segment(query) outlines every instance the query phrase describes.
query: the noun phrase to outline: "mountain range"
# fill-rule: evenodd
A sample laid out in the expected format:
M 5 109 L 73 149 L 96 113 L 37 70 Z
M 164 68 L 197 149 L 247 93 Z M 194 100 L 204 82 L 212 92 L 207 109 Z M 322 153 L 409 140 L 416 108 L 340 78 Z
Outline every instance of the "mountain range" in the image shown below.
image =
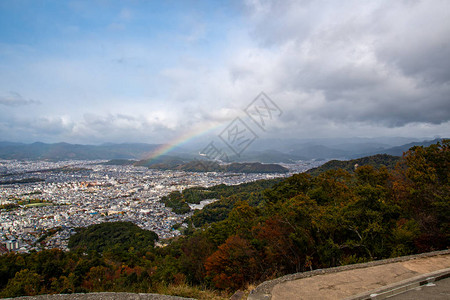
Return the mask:
M 5 159 L 10 159 L 51 160 L 65 160 L 69 159 L 80 160 L 111 159 L 137 159 L 147 156 L 160 145 L 152 144 L 114 144 L 92 145 L 87 145 L 63 143 L 58 143 L 50 144 L 38 142 L 28 144 L 4 142 L 0 142 L 0 158 Z
M 411 147 L 417 145 L 428 146 L 442 139 L 426 140 L 418 140 L 402 138 L 368 139 L 355 138 L 355 139 L 288 140 L 263 139 L 258 140 L 239 156 L 229 156 L 229 162 L 290 163 L 301 160 L 340 159 L 352 159 L 379 154 L 387 154 L 395 156 L 400 156 Z M 164 145 L 158 144 L 132 143 L 116 144 L 88 145 L 61 143 L 53 143 L 53 144 L 37 142 L 31 144 L 7 142 L 0 142 L 0 159 L 63 160 L 73 159 L 78 160 L 93 160 L 97 159 L 112 160 L 120 159 L 129 160 L 144 160 L 149 158 L 154 151 Z M 199 159 L 199 153 L 202 145 L 197 144 L 185 148 L 175 147 L 167 154 L 156 159 L 151 162 L 166 164 L 171 161 L 177 164 Z M 410 141 L 403 144 L 398 144 L 405 141 Z

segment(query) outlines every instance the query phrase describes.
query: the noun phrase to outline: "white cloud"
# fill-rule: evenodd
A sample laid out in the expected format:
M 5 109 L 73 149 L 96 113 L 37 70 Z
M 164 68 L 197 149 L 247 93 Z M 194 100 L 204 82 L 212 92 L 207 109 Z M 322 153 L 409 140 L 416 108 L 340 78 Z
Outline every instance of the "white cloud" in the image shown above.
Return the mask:
M 41 104 L 40 102 L 32 99 L 26 99 L 16 92 L 10 92 L 9 94 L 2 96 L 0 96 L 0 105 L 10 106 L 14 107 L 15 106 L 21 106 L 35 104 Z
M 123 10 L 122 8 L 119 14 L 119 17 L 121 20 L 128 21 L 132 19 L 133 15 L 133 14 L 131 10 L 127 8 L 123 8 Z

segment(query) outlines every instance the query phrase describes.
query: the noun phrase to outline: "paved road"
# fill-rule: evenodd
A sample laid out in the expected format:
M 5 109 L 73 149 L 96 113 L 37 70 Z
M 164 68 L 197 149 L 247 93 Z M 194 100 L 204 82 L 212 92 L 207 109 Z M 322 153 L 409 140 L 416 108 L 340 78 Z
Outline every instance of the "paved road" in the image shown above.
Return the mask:
M 414 259 L 402 262 L 393 263 L 358 269 L 350 270 L 322 275 L 285 282 L 275 285 L 272 290 L 272 300 L 280 300 L 301 299 L 306 300 L 321 299 L 325 300 L 330 299 L 341 299 L 379 288 L 397 282 L 442 269 L 450 268 L 450 254 L 430 257 Z
M 450 277 L 439 281 L 437 281 L 433 284 L 425 285 L 401 294 L 387 298 L 390 300 L 419 300 L 426 299 L 441 300 L 446 300 L 450 299 Z

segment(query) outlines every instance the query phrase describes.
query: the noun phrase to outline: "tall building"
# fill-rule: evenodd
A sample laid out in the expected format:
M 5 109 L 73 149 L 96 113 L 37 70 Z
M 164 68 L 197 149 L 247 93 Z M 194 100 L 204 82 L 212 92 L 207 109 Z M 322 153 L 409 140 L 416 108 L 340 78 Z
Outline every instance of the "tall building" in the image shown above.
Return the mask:
M 9 240 L 5 242 L 6 246 L 6 247 L 10 252 L 15 251 L 19 249 L 19 243 L 18 241 L 14 239 L 15 240 Z

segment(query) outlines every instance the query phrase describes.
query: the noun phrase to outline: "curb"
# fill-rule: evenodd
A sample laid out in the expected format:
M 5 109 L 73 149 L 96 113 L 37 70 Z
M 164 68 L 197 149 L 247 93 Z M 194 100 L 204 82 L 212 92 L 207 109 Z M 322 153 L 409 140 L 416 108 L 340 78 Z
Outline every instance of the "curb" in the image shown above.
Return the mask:
M 385 299 L 392 296 L 414 289 L 421 286 L 441 280 L 450 277 L 450 268 L 439 270 L 431 273 L 419 275 L 415 277 L 391 284 L 377 289 L 348 297 L 343 300 L 360 300 L 381 299 Z
M 450 254 L 450 249 L 431 252 L 399 257 L 373 261 L 365 263 L 342 266 L 324 269 L 319 269 L 311 271 L 286 275 L 276 279 L 263 282 L 257 286 L 254 290 L 251 291 L 247 299 L 250 300 L 270 300 L 272 297 L 271 293 L 273 288 L 280 283 L 297 280 L 314 276 L 341 272 L 342 271 L 352 270 L 382 265 L 387 264 L 407 261 L 420 258 L 424 258 L 442 255 L 446 255 Z

